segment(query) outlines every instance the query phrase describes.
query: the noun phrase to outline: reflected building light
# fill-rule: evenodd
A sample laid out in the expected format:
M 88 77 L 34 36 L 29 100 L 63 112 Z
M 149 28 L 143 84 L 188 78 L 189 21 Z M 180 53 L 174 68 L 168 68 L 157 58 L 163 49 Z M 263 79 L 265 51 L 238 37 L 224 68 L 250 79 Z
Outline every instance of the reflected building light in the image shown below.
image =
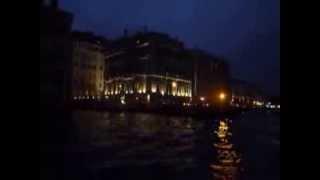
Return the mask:
M 162 97 L 163 96 L 164 96 L 165 93 L 163 89 L 161 92 Z
M 105 99 L 109 99 L 109 96 L 105 96 Z
M 138 91 L 139 94 L 142 94 L 142 90 L 140 88 Z
M 125 94 L 128 94 L 128 91 L 125 91 Z
M 278 105 L 277 108 L 280 109 L 280 105 Z
M 205 98 L 204 97 L 200 97 L 200 101 L 205 101 Z
M 134 93 L 133 90 L 130 90 L 130 94 L 133 94 Z

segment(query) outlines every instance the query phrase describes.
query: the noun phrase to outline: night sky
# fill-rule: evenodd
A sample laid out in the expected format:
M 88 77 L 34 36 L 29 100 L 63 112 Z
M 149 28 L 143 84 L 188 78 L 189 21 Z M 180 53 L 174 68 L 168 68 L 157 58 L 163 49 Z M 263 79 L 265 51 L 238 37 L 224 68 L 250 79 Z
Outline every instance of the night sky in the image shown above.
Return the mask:
M 187 47 L 196 47 L 217 55 L 226 57 L 231 66 L 232 76 L 252 82 L 257 84 L 270 95 L 280 95 L 280 9 L 279 0 L 65 0 L 61 0 L 60 4 L 61 8 L 73 13 L 75 17 L 74 22 L 74 29 L 94 32 L 112 39 L 121 36 L 125 27 L 129 30 L 129 34 L 137 31 L 147 26 L 149 30 L 167 33 L 185 42 Z

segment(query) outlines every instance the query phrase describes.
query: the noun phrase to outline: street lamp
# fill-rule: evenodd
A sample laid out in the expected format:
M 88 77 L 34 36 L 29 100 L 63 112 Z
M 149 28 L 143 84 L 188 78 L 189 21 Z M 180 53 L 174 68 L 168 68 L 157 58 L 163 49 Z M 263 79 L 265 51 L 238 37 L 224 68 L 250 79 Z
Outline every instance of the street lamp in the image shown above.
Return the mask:
M 219 98 L 222 102 L 223 101 L 226 99 L 226 94 L 222 92 L 219 94 Z

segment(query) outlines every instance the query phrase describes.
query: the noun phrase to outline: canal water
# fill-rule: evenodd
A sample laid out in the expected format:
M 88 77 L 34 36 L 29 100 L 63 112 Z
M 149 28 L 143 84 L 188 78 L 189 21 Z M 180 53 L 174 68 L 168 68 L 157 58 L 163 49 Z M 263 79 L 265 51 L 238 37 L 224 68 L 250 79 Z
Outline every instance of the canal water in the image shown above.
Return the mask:
M 185 117 L 177 117 L 157 114 L 135 113 L 118 113 L 87 111 L 74 111 L 72 115 L 72 127 L 67 138 L 68 142 L 63 151 L 63 167 L 66 179 L 123 180 L 131 179 L 148 180 L 160 179 L 165 180 L 223 180 L 227 179 L 242 180 L 275 180 L 280 179 L 280 118 L 278 113 L 263 111 L 259 112 L 255 111 L 242 113 L 231 117 L 209 117 L 205 118 Z

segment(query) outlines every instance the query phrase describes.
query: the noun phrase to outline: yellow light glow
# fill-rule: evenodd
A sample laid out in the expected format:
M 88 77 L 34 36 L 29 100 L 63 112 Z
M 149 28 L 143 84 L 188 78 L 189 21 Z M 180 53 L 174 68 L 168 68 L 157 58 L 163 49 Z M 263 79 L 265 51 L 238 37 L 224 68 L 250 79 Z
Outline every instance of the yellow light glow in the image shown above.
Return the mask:
M 172 82 L 172 87 L 175 88 L 177 87 L 177 83 L 176 82 Z
M 141 94 L 142 92 L 142 90 L 138 90 L 138 93 Z
M 226 94 L 222 92 L 219 94 L 220 101 L 221 100 L 225 100 L 226 96 Z
M 153 86 L 151 89 L 152 93 L 156 93 L 157 92 L 157 88 Z

